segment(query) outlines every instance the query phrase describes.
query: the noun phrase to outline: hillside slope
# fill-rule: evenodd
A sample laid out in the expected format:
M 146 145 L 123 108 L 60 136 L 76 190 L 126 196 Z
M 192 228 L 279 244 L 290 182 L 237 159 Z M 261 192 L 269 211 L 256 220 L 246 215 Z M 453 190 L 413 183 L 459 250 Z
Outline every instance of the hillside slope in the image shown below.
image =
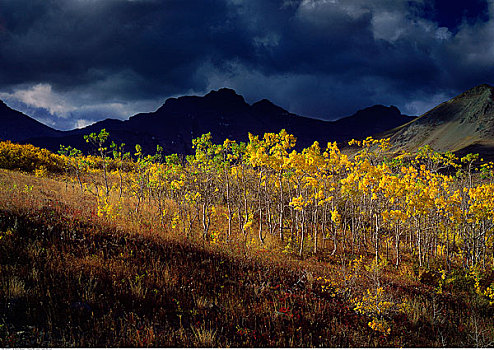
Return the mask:
M 38 137 L 54 137 L 59 136 L 61 132 L 51 128 L 20 112 L 10 108 L 2 101 L 0 101 L 0 139 L 15 141 L 23 141 L 29 138 Z
M 415 276 L 411 264 L 401 270 L 386 262 L 377 270 L 372 269 L 373 254 L 339 253 L 333 256 L 328 252 L 301 261 L 281 251 L 284 245 L 259 245 L 243 236 L 228 242 L 190 238 L 158 223 L 150 213 L 156 213 L 155 207 L 143 208 L 144 215 L 110 218 L 97 216 L 97 198 L 92 194 L 55 179 L 0 169 L 0 318 L 0 346 L 5 347 L 254 347 L 469 347 L 491 346 L 494 334 L 493 308 L 475 294 L 472 279 L 462 271 L 444 281 L 439 293 L 437 287 L 441 274 L 432 269 Z M 387 310 L 378 323 L 375 318 L 376 306 Z M 376 277 L 381 287 L 376 289 Z
M 428 145 L 439 151 L 454 151 L 460 153 L 479 151 L 484 154 L 494 154 L 494 87 L 484 84 L 473 88 L 443 103 L 412 121 L 388 132 L 384 135 L 391 138 L 391 142 L 398 150 L 413 151 L 422 146 Z

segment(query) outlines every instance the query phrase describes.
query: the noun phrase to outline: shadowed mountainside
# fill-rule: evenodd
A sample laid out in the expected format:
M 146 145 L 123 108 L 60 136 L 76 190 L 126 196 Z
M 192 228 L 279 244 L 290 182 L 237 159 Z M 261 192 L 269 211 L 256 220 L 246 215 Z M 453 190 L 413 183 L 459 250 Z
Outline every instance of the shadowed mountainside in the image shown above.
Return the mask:
M 307 147 L 317 140 L 324 146 L 329 140 L 340 142 L 354 138 L 361 138 L 396 127 L 413 119 L 401 114 L 397 108 L 378 105 L 361 110 L 351 116 L 332 122 L 309 118 L 293 114 L 265 99 L 250 105 L 233 90 L 224 88 L 217 91 L 212 91 L 204 96 L 187 96 L 169 99 L 155 112 L 138 114 L 124 121 L 112 119 L 103 120 L 85 128 L 64 132 L 61 137 L 33 137 L 24 141 L 53 150 L 57 150 L 60 144 L 70 145 L 87 151 L 87 146 L 81 136 L 105 128 L 116 142 L 124 142 L 130 147 L 139 143 L 146 152 L 154 152 L 157 143 L 164 147 L 166 153 L 191 153 L 192 139 L 210 131 L 215 143 L 223 142 L 227 138 L 239 141 L 248 141 L 248 132 L 261 136 L 266 132 L 279 132 L 282 128 L 297 136 L 297 148 Z
M 41 123 L 18 111 L 12 109 L 0 100 L 0 140 L 22 141 L 34 137 L 57 137 L 63 133 L 51 128 Z

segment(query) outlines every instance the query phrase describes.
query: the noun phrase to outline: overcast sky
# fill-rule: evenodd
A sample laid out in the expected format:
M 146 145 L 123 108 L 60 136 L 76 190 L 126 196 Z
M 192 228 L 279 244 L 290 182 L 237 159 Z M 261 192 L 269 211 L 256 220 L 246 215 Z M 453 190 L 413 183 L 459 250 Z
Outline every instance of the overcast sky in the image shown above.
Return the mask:
M 202 95 L 213 89 L 230 86 L 251 103 L 265 97 L 293 113 L 325 119 L 336 119 L 373 104 L 395 105 L 404 113 L 417 115 L 469 88 L 482 83 L 494 84 L 494 0 L 257 0 L 0 0 L 0 98 L 9 105 L 55 128 L 70 129 L 109 117 L 125 119 L 136 113 L 156 110 L 167 98 L 190 94 Z

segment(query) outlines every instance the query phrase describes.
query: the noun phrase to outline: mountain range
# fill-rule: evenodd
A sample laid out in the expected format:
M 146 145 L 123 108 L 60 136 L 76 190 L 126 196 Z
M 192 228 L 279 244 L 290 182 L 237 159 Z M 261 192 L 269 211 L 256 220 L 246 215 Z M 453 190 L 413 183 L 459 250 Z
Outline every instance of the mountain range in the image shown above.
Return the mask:
M 18 142 L 29 143 L 52 150 L 58 150 L 60 144 L 69 145 L 86 151 L 88 147 L 82 136 L 105 128 L 110 133 L 111 139 L 118 143 L 125 142 L 128 150 L 136 144 L 140 144 L 146 152 L 154 152 L 157 143 L 163 147 L 166 153 L 178 153 L 187 154 L 192 152 L 192 139 L 210 131 L 214 142 L 219 143 L 227 138 L 239 141 L 248 141 L 248 132 L 262 136 L 266 132 L 279 132 L 282 128 L 297 136 L 297 145 L 299 149 L 308 146 L 317 140 L 323 145 L 329 141 L 342 141 L 354 138 L 361 138 L 399 126 L 414 119 L 399 112 L 398 108 L 378 105 L 361 110 L 351 116 L 334 121 L 325 121 L 301 116 L 293 114 L 265 99 L 259 101 L 250 105 L 232 89 L 223 88 L 216 91 L 212 91 L 204 96 L 188 96 L 167 99 L 165 103 L 154 112 L 134 115 L 127 120 L 107 119 L 83 128 L 66 131 L 57 131 L 5 106 L 0 112 L 0 123 L 6 126 L 3 133 L 0 137 Z
M 83 128 L 66 131 L 55 130 L 21 113 L 10 108 L 0 101 L 0 138 L 23 143 L 29 143 L 56 151 L 60 144 L 69 145 L 87 151 L 89 149 L 82 136 L 105 128 L 116 143 L 125 142 L 128 150 L 139 143 L 147 153 L 153 153 L 159 143 L 167 153 L 188 154 L 192 152 L 192 139 L 208 132 L 212 132 L 213 142 L 220 143 L 226 138 L 247 142 L 249 132 L 259 135 L 269 132 L 278 132 L 283 129 L 296 136 L 298 149 L 308 146 L 317 140 L 323 145 L 329 141 L 343 142 L 353 138 L 361 139 L 372 135 L 378 137 L 390 137 L 396 151 L 412 151 L 428 143 L 438 151 L 475 152 L 494 155 L 494 87 L 484 84 L 473 88 L 447 101 L 418 117 L 405 116 L 394 106 L 377 105 L 363 109 L 350 116 L 333 121 L 325 121 L 293 114 L 265 99 L 249 104 L 233 90 L 225 88 L 214 90 L 203 96 L 187 96 L 167 99 L 163 105 L 154 112 L 134 115 L 127 120 L 107 119 Z

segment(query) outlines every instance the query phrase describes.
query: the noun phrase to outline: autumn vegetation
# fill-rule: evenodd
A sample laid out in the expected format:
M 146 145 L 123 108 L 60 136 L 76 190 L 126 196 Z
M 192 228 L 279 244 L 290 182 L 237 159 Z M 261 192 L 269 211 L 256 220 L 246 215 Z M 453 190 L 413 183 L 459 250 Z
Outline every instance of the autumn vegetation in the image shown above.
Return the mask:
M 210 133 L 193 140 L 195 155 L 164 155 L 159 146 L 155 155 L 146 155 L 138 145 L 132 150 L 110 141 L 111 136 L 104 130 L 84 137 L 94 148 L 94 155 L 85 155 L 75 148 L 62 146 L 57 154 L 29 145 L 0 142 L 0 251 L 0 346 L 260 346 L 281 347 L 488 346 L 494 345 L 494 168 L 474 153 L 460 158 L 450 152 L 441 154 L 426 146 L 415 153 L 391 153 L 389 139 L 352 141 L 343 153 L 334 142 L 321 147 L 317 142 L 302 151 L 294 150 L 296 139 L 284 131 L 257 136 L 250 135 L 247 144 L 228 140 L 214 145 Z

